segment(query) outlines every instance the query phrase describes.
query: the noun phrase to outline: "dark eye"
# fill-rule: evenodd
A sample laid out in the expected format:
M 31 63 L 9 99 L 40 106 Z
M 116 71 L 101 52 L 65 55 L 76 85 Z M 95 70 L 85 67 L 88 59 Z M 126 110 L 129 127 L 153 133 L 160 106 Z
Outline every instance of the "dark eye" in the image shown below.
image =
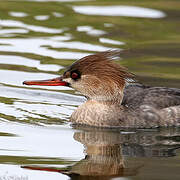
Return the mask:
M 71 72 L 71 78 L 75 80 L 79 79 L 80 77 L 80 76 L 79 72 L 75 71 L 73 72 Z

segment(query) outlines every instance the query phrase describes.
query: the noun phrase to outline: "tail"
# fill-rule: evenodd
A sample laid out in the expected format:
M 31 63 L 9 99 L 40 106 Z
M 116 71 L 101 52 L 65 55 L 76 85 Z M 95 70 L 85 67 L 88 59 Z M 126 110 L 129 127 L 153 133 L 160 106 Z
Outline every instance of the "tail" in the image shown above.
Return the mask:
M 164 126 L 180 126 L 180 105 L 176 106 L 173 106 L 165 108 L 161 110 L 162 117 L 164 121 L 165 125 L 164 123 Z

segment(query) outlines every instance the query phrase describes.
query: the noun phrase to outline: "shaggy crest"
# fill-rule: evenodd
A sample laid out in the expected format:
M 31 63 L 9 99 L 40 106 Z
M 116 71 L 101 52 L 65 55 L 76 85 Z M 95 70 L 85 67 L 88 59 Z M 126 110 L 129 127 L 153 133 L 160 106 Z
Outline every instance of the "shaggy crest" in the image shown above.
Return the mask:
M 108 51 L 102 52 L 92 55 L 87 56 L 77 61 L 70 66 L 65 73 L 67 72 L 71 72 L 72 71 L 77 70 L 82 73 L 80 74 L 83 75 L 93 75 L 100 78 L 105 80 L 109 82 L 109 83 L 114 82 L 120 87 L 124 87 L 125 83 L 132 83 L 133 81 L 134 75 L 129 72 L 128 71 L 127 69 L 112 61 L 113 60 L 118 57 L 119 57 L 120 51 L 116 50 L 111 50 L 113 51 Z

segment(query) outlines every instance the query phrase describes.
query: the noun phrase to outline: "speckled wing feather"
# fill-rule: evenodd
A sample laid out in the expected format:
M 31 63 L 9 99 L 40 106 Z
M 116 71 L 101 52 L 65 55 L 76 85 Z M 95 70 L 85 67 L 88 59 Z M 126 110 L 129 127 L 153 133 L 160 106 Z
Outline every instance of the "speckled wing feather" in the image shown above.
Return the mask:
M 135 85 L 130 85 L 125 88 L 123 101 L 122 104 L 136 109 L 142 105 L 148 105 L 158 109 L 167 108 L 167 107 L 180 105 L 180 89 L 174 88 L 158 87 L 154 87 L 144 86 L 140 84 L 133 84 Z

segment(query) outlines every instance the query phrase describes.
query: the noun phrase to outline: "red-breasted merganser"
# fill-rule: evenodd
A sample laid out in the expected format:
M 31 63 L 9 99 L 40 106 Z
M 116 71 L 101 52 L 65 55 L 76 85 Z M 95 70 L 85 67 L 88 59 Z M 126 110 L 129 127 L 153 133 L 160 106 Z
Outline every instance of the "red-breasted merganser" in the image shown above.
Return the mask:
M 23 84 L 30 85 L 64 86 L 68 86 L 73 88 L 78 91 L 86 97 L 87 97 L 87 101 L 76 109 L 72 114 L 70 119 L 73 124 L 77 124 L 104 127 L 115 127 L 138 128 L 151 128 L 171 126 L 180 126 L 180 89 L 175 88 L 157 87 L 152 87 L 146 86 L 132 82 L 134 75 L 128 72 L 127 69 L 113 62 L 112 59 L 120 53 L 117 51 L 105 51 L 107 52 L 102 52 L 92 55 L 87 56 L 77 61 L 67 68 L 67 69 L 62 76 L 54 79 L 39 81 L 24 81 Z

